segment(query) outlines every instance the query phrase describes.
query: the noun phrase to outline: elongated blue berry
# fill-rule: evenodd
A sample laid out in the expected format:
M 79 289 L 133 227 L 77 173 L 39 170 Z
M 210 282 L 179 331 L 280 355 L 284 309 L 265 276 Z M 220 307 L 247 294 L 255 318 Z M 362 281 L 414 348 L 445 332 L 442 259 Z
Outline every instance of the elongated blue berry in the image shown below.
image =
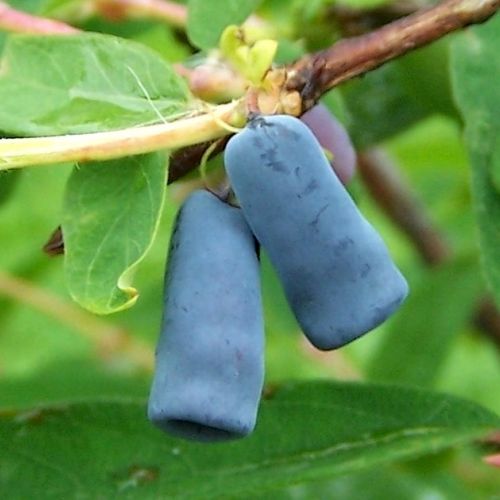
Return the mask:
M 189 197 L 180 210 L 172 237 L 166 273 L 163 325 L 156 353 L 156 369 L 149 401 L 148 416 L 155 425 L 174 435 L 201 441 L 216 441 L 242 437 L 253 431 L 263 382 L 263 323 L 260 288 L 259 264 L 255 240 L 240 210 L 225 203 L 209 192 L 197 191 Z
M 311 130 L 322 147 L 326 149 L 333 154 L 333 160 L 330 162 L 336 174 L 344 185 L 348 184 L 355 172 L 356 168 L 356 153 L 347 131 L 341 123 L 333 115 L 325 105 L 321 104 L 317 104 L 301 116 L 301 121 L 305 123 Z
M 230 140 L 225 151 L 226 169 L 245 216 L 252 230 L 269 255 L 283 285 L 286 296 L 305 334 L 316 347 L 326 350 L 342 346 L 382 323 L 401 303 L 409 292 L 406 281 L 394 264 L 382 240 L 376 231 L 364 218 L 331 168 L 318 142 L 309 128 L 298 119 L 287 116 L 257 117 L 241 132 Z

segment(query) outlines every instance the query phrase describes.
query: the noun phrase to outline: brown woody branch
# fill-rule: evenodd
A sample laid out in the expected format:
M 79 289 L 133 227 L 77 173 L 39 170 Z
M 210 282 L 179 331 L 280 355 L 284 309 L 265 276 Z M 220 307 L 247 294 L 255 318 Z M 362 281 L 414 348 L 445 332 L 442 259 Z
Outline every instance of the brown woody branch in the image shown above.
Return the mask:
M 152 370 L 154 362 L 154 354 L 149 346 L 137 339 L 127 331 L 121 327 L 114 325 L 83 310 L 79 306 L 66 302 L 47 290 L 42 289 L 23 279 L 9 274 L 0 270 L 0 295 L 16 301 L 39 311 L 70 327 L 72 331 L 87 339 L 104 359 L 112 359 L 116 356 L 122 356 L 133 362 L 140 369 L 148 372 Z
M 403 180 L 397 169 L 383 152 L 378 149 L 371 149 L 358 154 L 358 170 L 361 177 L 374 199 L 382 210 L 406 235 L 411 241 L 424 261 L 430 266 L 437 265 L 451 257 L 451 250 L 447 242 L 434 225 L 423 206 L 413 193 L 411 189 Z
M 327 49 L 300 59 L 290 68 L 290 77 L 287 84 L 288 89 L 300 91 L 303 98 L 304 111 L 312 107 L 322 94 L 341 83 L 370 71 L 389 61 L 417 48 L 421 47 L 441 38 L 449 33 L 463 28 L 471 24 L 480 23 L 492 16 L 500 7 L 500 0 L 445 0 L 444 2 L 393 22 L 373 32 L 356 37 L 344 39 Z
M 363 152 L 358 155 L 358 170 L 365 184 L 376 202 L 382 210 L 408 237 L 426 264 L 432 266 L 441 264 L 449 260 L 452 256 L 452 250 L 445 238 L 432 222 L 425 209 L 415 195 L 403 180 L 397 169 L 385 154 L 375 148 Z M 483 297 L 479 303 L 474 314 L 473 321 L 477 328 L 487 336 L 500 348 L 500 314 L 490 297 Z
M 177 27 L 184 28 L 187 22 L 187 7 L 184 5 L 164 0 L 94 0 L 95 9 L 106 18 L 117 21 L 127 18 L 147 18 L 160 20 Z
M 212 145 L 214 141 L 211 141 L 206 143 L 202 143 L 189 148 L 180 149 L 174 152 L 170 160 L 168 179 L 168 185 L 176 181 L 192 170 L 192 165 L 198 166 L 206 150 Z M 223 151 L 228 141 L 231 136 L 229 135 L 217 140 L 216 139 L 217 144 L 214 148 L 208 159 L 212 158 Z
M 500 350 L 500 313 L 490 297 L 484 297 L 476 310 L 473 321 L 476 327 L 481 331 L 487 334 L 495 343 Z

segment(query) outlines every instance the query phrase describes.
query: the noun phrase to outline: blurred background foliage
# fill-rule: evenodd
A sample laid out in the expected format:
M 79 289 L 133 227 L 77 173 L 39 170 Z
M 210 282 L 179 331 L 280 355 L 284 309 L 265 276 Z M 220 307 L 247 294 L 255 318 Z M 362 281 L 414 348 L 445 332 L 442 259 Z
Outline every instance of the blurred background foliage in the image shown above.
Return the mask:
M 411 296 L 398 314 L 376 330 L 339 351 L 325 353 L 313 350 L 302 337 L 265 254 L 262 269 L 266 324 L 266 381 L 270 386 L 284 380 L 313 378 L 396 382 L 444 391 L 476 402 L 500 415 L 500 339 L 478 327 L 471 318 L 487 288 L 482 275 L 470 190 L 469 161 L 464 146 L 461 120 L 453 103 L 449 74 L 449 38 L 388 64 L 331 92 L 322 99 L 345 123 L 360 151 L 375 148 L 383 152 L 449 249 L 449 258 L 429 267 L 410 239 L 383 212 L 359 174 L 349 188 L 364 214 L 380 232 L 411 287 Z M 40 167 L 0 174 L 0 384 L 0 406 L 26 406 L 40 402 L 110 396 L 147 397 L 151 373 L 150 364 L 161 319 L 162 283 L 170 229 L 180 202 L 192 187 L 196 174 L 169 187 L 158 237 L 134 276 L 140 297 L 135 307 L 111 316 L 91 319 L 70 301 L 65 287 L 61 257 L 50 258 L 40 250 L 61 219 L 62 194 L 70 170 L 72 166 Z M 443 452 L 428 458 L 378 468 L 273 493 L 272 498 L 452 499 L 499 498 L 500 484 L 498 472 L 481 463 L 479 449 Z M 328 45 L 344 34 L 345 24 L 329 0 L 271 0 L 263 3 L 260 12 L 281 34 L 280 59 L 284 61 Z M 171 62 L 182 61 L 193 52 L 182 33 L 160 23 L 144 20 L 114 22 L 96 18 L 85 21 L 84 28 L 111 33 L 143 42 Z M 41 0 L 19 1 L 10 3 L 35 13 L 65 5 Z M 390 3 L 378 0 L 343 0 L 342 7 L 372 8 Z M 125 349 L 115 337 L 135 339 Z

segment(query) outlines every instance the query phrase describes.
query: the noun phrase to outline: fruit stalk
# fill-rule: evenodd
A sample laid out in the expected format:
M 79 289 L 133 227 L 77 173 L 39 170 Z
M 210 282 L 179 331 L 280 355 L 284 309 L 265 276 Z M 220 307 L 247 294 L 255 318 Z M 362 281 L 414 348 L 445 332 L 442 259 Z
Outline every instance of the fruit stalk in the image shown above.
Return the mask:
M 79 162 L 112 159 L 165 149 L 177 149 L 190 144 L 195 144 L 224 136 L 228 133 L 223 123 L 232 123 L 235 117 L 239 116 L 238 110 L 240 103 L 236 101 L 228 104 L 217 106 L 210 112 L 172 122 L 106 132 L 47 137 L 0 139 L 0 170 L 36 165 L 42 165 L 74 161 Z

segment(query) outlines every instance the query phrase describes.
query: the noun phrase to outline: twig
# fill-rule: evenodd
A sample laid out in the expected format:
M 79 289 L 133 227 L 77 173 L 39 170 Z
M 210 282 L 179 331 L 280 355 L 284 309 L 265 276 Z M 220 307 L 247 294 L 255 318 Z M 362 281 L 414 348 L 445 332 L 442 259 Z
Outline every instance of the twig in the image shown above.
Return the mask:
M 58 34 L 65 35 L 77 33 L 81 31 L 62 22 L 32 15 L 12 8 L 4 2 L 0 2 L 0 30 L 18 33 L 33 34 Z
M 57 226 L 57 228 L 53 231 L 48 240 L 43 247 L 43 251 L 48 255 L 52 257 L 64 254 L 64 242 L 63 237 L 62 230 L 61 226 Z
M 126 17 L 146 17 L 152 19 L 157 19 L 175 27 L 184 28 L 187 22 L 187 9 L 185 5 L 180 4 L 164 0 L 94 0 L 95 9 L 102 15 L 113 20 L 120 20 Z
M 188 16 L 188 9 L 186 5 L 166 0 L 93 0 L 91 10 L 109 19 L 118 21 L 127 18 L 141 18 L 161 21 L 171 26 L 178 28 L 185 29 L 187 24 Z M 244 24 L 258 29 L 262 32 L 267 33 L 274 32 L 269 25 L 260 18 L 251 14 Z
M 474 317 L 474 325 L 482 331 L 489 334 L 490 338 L 494 341 L 500 350 L 500 313 L 491 298 L 485 297 L 480 303 Z
M 379 67 L 384 63 L 410 51 L 428 44 L 452 32 L 474 23 L 481 23 L 493 15 L 500 7 L 500 0 L 445 0 L 444 2 L 393 22 L 373 32 L 353 38 L 343 39 L 329 48 L 314 54 L 303 57 L 291 67 L 287 88 L 300 91 L 304 101 L 304 109 L 312 107 L 322 94 L 341 83 Z
M 124 355 L 140 368 L 148 371 L 152 371 L 154 355 L 151 348 L 136 339 L 126 332 L 123 328 L 112 325 L 86 312 L 80 308 L 64 301 L 47 291 L 37 287 L 25 280 L 0 271 L 0 294 L 34 308 L 68 326 L 74 331 L 82 335 L 95 345 L 99 353 L 106 358 L 116 354 Z
M 185 175 L 192 169 L 192 165 L 198 165 L 208 148 L 212 146 L 213 141 L 199 144 L 189 148 L 184 148 L 177 151 L 173 154 L 170 160 L 168 179 L 168 185 L 176 181 Z M 217 144 L 210 154 L 209 159 L 210 159 L 222 152 L 231 136 L 227 136 L 217 140 Z
M 416 198 L 409 186 L 404 182 L 399 173 L 387 156 L 380 149 L 370 149 L 358 155 L 358 170 L 363 180 L 373 197 L 384 212 L 410 239 L 426 263 L 431 266 L 440 264 L 451 256 L 451 250 L 441 234 L 434 226 L 423 206 Z
M 500 454 L 492 454 L 494 455 L 485 456 L 483 459 L 484 463 L 497 468 L 500 468 Z
M 388 157 L 378 149 L 371 149 L 358 154 L 358 170 L 365 184 L 376 202 L 384 212 L 409 238 L 425 262 L 430 266 L 438 265 L 450 259 L 452 255 L 452 249 L 439 231 L 432 223 L 423 206 L 405 183 Z M 474 314 L 473 323 L 500 348 L 500 314 L 490 297 L 483 297 L 479 303 Z
M 223 123 L 239 125 L 233 121 L 242 115 L 239 111 L 241 102 L 236 101 L 231 103 L 215 107 L 211 110 L 197 116 L 166 123 L 107 132 L 17 139 L 0 139 L 0 170 L 36 165 L 42 165 L 66 162 L 81 162 L 93 160 L 104 160 L 139 154 L 164 149 L 177 149 L 187 145 L 196 144 L 229 134 Z

